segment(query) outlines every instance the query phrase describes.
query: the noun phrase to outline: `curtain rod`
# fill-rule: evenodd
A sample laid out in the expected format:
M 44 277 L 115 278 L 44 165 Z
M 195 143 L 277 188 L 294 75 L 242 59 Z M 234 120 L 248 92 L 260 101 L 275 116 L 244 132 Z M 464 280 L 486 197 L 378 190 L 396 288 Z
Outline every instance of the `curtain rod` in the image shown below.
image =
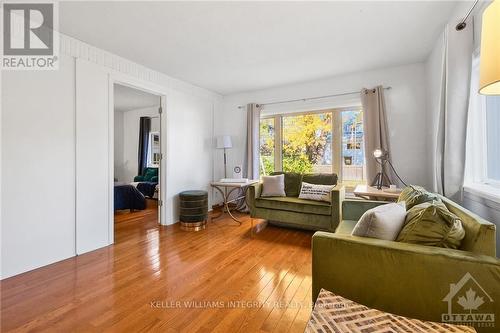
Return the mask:
M 455 27 L 457 31 L 460 31 L 465 29 L 467 25 L 466 21 L 476 6 L 478 4 L 479 0 L 475 0 L 475 1 L 472 6 L 461 21 Z
M 305 98 L 289 100 L 273 102 L 257 104 L 260 106 L 263 106 L 288 103 L 303 101 L 304 102 L 310 100 L 322 99 L 325 98 L 342 96 L 356 94 L 358 94 L 362 91 L 351 91 L 353 92 L 349 92 L 334 94 L 321 96 Z M 390 87 L 386 87 L 382 88 L 385 90 L 389 90 L 393 88 L 389 86 Z M 241 109 L 245 108 L 244 104 L 237 107 Z

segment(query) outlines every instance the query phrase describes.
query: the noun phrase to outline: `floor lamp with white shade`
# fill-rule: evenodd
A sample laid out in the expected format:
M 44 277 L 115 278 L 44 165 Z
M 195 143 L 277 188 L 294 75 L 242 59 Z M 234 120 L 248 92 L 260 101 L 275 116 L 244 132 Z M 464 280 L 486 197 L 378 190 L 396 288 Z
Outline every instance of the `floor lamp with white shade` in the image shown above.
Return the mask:
M 224 178 L 227 178 L 227 157 L 226 150 L 232 148 L 232 144 L 231 137 L 228 135 L 217 136 L 217 143 L 216 148 L 219 149 L 223 149 L 224 151 Z

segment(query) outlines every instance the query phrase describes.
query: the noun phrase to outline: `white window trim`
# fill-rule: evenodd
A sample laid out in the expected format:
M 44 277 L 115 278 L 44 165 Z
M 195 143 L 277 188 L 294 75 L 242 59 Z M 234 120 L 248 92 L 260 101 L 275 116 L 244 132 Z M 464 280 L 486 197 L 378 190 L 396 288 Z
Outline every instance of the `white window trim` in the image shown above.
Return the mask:
M 500 204 L 500 187 L 497 187 L 490 184 L 482 183 L 465 183 L 463 187 L 464 192 L 472 194 L 489 200 Z

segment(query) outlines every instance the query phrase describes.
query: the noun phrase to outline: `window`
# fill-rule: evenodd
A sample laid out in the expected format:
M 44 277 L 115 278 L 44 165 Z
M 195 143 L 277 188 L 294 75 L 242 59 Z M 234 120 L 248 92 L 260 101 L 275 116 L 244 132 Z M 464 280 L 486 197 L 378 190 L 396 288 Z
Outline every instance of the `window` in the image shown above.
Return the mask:
M 148 167 L 158 167 L 160 163 L 160 133 L 158 132 L 151 132 L 149 136 L 148 153 L 148 157 L 147 159 L 148 163 Z
M 332 172 L 332 112 L 282 116 L 282 141 L 281 145 L 282 151 L 282 170 L 286 172 L 311 173 L 312 172 Z
M 486 104 L 485 111 L 486 115 L 486 142 L 487 152 L 486 179 L 492 182 L 500 182 L 500 96 L 486 96 Z
M 312 112 L 282 114 L 264 117 L 260 122 L 260 150 L 261 166 L 260 171 L 261 175 L 267 175 L 274 171 L 296 172 L 303 173 L 326 173 L 333 172 L 338 174 L 341 179 L 354 184 L 364 182 L 365 178 L 362 113 L 359 108 L 350 108 L 352 109 L 331 110 Z
M 259 137 L 260 145 L 260 152 L 261 174 L 266 175 L 272 173 L 275 169 L 275 119 L 273 118 L 260 119 L 260 139 Z
M 364 144 L 363 119 L 363 113 L 358 110 L 356 111 L 342 111 L 342 176 L 343 182 L 364 182 L 365 178 Z
M 500 96 L 486 96 L 478 94 L 479 78 L 479 58 L 474 59 L 471 78 L 471 89 L 468 119 L 467 132 L 466 163 L 466 173 L 465 177 L 466 187 L 475 187 L 484 189 L 488 187 L 497 193 L 500 188 Z

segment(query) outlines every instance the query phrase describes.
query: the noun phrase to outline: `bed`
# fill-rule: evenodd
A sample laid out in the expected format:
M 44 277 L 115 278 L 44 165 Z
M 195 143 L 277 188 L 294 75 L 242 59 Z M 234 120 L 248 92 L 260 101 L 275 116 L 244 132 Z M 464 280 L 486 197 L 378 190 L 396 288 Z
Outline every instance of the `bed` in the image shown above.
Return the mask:
M 127 209 L 134 210 L 144 210 L 146 207 L 146 200 L 143 194 L 134 186 L 127 184 L 119 183 L 115 183 L 114 188 L 114 210 L 123 210 Z
M 158 183 L 156 182 L 133 182 L 129 184 L 134 186 L 146 197 L 157 199 L 158 189 Z
M 147 197 L 154 198 L 156 190 L 158 183 L 156 182 L 139 182 L 137 185 L 137 189 L 145 196 Z

